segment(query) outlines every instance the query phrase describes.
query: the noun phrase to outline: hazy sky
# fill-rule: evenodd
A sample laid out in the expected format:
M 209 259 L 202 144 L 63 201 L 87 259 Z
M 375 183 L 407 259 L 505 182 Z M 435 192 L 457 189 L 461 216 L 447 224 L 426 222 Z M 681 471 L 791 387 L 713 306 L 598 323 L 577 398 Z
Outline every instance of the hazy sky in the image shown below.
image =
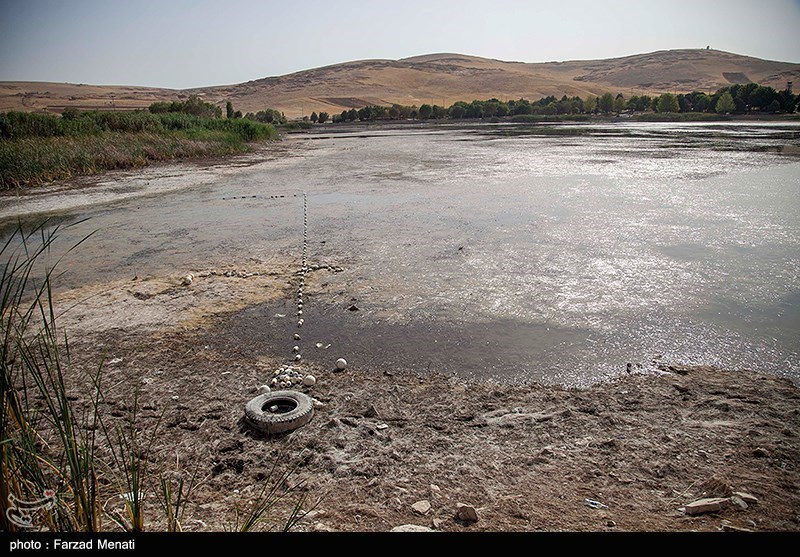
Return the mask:
M 453 1 L 419 0 L 325 1 L 311 0 L 0 0 L 0 80 L 20 80 L 151 86 L 179 88 L 236 83 L 345 61 L 373 58 L 399 58 L 442 51 L 529 62 L 605 58 L 673 48 L 713 48 L 773 60 L 800 62 L 800 0 L 568 0 L 564 1 L 468 0 Z

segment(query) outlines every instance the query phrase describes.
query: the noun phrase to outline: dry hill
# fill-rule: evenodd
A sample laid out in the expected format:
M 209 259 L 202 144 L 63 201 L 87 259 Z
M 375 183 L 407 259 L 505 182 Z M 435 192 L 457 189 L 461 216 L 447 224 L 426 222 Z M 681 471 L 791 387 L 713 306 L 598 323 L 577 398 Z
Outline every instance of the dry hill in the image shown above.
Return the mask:
M 285 112 L 289 118 L 316 111 L 334 113 L 368 104 L 392 104 L 420 105 L 424 103 L 449 105 L 458 100 L 527 98 L 533 100 L 550 95 L 596 95 L 608 91 L 625 95 L 668 92 L 711 91 L 732 83 L 755 82 L 783 89 L 788 81 L 800 82 L 800 64 L 770 61 L 709 49 L 686 49 L 662 51 L 604 60 L 533 63 L 510 62 L 456 54 L 434 54 L 396 60 L 367 60 L 343 63 L 234 85 L 177 90 L 136 87 L 97 86 L 35 82 L 0 82 L 0 110 L 42 110 L 59 112 L 68 106 L 84 109 L 128 109 L 147 106 L 154 101 L 181 98 L 196 94 L 211 102 L 222 104 L 231 99 L 236 108 L 246 112 L 271 107 Z

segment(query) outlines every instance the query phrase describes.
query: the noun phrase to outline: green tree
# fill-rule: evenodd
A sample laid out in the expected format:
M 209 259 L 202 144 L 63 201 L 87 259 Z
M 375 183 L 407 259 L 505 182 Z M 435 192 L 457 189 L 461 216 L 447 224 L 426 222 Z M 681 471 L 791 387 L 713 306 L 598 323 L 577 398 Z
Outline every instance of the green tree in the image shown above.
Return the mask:
M 234 116 L 234 109 L 231 101 L 227 101 L 226 106 L 226 117 L 231 120 Z
M 419 118 L 423 119 L 427 119 L 431 117 L 433 112 L 432 106 L 428 104 L 422 104 L 418 110 L 418 114 Z
M 584 102 L 584 109 L 585 113 L 589 114 L 593 114 L 597 108 L 598 99 L 594 96 L 589 96 Z
M 310 118 L 313 123 L 317 123 L 319 119 L 319 118 L 316 112 L 314 111 L 313 111 Z
M 325 123 L 329 118 L 329 114 L 326 112 L 320 112 L 318 116 L 318 119 L 319 123 Z
M 616 96 L 614 103 L 614 110 L 616 113 L 620 113 L 625 110 L 625 104 L 626 106 L 625 99 L 621 93 Z
M 601 112 L 608 114 L 614 109 L 614 96 L 609 92 L 605 92 L 600 98 L 598 102 L 598 106 Z
M 676 96 L 669 93 L 665 93 L 658 97 L 657 106 L 657 112 L 662 113 L 676 113 L 680 111 L 680 107 Z
M 448 110 L 449 116 L 454 119 L 460 119 L 466 117 L 466 109 L 468 105 L 462 101 L 458 101 L 451 106 Z
M 731 93 L 727 91 L 721 95 L 717 101 L 716 106 L 716 112 L 720 114 L 727 114 L 733 112 L 735 109 L 735 104 Z

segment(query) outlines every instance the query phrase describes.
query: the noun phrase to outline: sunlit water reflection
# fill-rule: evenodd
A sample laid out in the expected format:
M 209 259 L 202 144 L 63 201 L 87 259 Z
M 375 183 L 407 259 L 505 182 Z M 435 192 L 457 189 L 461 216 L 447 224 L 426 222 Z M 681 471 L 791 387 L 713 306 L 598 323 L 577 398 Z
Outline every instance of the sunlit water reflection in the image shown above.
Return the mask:
M 63 238 L 65 243 L 97 227 L 100 232 L 66 260 L 71 284 L 159 272 L 180 272 L 229 258 L 299 256 L 302 221 L 301 192 L 309 194 L 310 260 L 339 264 L 347 270 L 327 278 L 326 294 L 307 303 L 307 335 L 325 340 L 354 361 L 379 368 L 433 369 L 463 376 L 582 385 L 623 372 L 628 361 L 648 364 L 657 353 L 666 360 L 752 368 L 800 379 L 800 164 L 796 155 L 800 141 L 800 126 L 789 124 L 626 124 L 408 128 L 315 134 L 299 140 L 294 157 L 247 166 L 203 178 L 202 185 L 99 207 L 75 209 L 60 214 L 65 221 L 92 217 Z M 257 338 L 258 322 L 274 318 L 273 308 L 254 308 L 244 316 L 242 333 Z M 361 311 L 345 311 L 353 297 Z M 192 171 L 183 178 L 190 187 Z

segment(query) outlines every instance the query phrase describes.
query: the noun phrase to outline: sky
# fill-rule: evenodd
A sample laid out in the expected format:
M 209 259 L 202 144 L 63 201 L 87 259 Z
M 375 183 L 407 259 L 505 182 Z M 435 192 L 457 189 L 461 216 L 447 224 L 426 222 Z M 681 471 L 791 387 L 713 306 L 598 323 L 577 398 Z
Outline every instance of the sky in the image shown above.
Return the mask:
M 306 0 L 0 0 L 0 81 L 40 81 L 184 88 L 238 83 L 346 61 L 377 58 L 394 59 L 432 53 L 451 52 L 514 61 L 537 62 L 608 58 L 674 48 L 711 48 L 772 60 L 800 63 L 800 0 L 659 0 L 475 1 L 406 0 L 402 1 Z

